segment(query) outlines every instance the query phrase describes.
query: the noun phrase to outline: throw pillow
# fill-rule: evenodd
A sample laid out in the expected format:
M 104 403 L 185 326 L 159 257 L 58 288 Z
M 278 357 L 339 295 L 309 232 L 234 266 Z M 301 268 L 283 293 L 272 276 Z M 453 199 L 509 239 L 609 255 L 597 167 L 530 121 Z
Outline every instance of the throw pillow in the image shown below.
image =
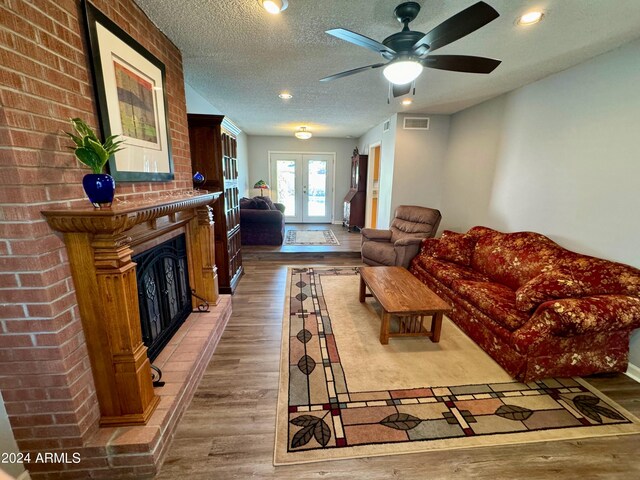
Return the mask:
M 459 264 L 465 266 L 469 266 L 475 245 L 476 239 L 468 235 L 445 230 L 439 240 L 434 252 L 434 257 L 443 260 Z
M 258 202 L 262 202 L 267 205 L 268 208 L 265 208 L 271 210 L 276 210 L 276 208 L 273 202 L 270 197 L 264 196 L 257 196 L 253 198 L 255 199 L 254 200 Z M 260 207 L 258 208 L 265 209 L 264 207 Z
M 240 199 L 240 208 L 243 209 L 255 209 L 257 208 L 256 203 L 253 199 L 249 199 L 249 198 L 244 197 Z
M 525 284 L 516 291 L 516 308 L 521 311 L 529 311 L 536 308 L 539 305 L 547 301 L 559 299 L 579 297 L 585 295 L 583 285 L 573 277 L 570 270 L 562 267 L 557 267 L 541 273 Z
M 259 197 L 256 197 L 252 200 L 256 202 L 256 208 L 260 210 L 270 210 L 270 208 L 267 202 L 263 199 Z

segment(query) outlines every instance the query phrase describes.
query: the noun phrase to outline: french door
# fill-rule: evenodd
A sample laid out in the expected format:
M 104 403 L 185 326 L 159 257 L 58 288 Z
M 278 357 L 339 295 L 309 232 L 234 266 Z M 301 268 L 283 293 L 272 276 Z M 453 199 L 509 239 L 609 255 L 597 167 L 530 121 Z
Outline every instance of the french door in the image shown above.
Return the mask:
M 285 204 L 285 220 L 290 223 L 328 223 L 332 222 L 333 202 L 333 173 L 335 154 L 280 152 L 270 152 L 270 184 L 274 201 Z

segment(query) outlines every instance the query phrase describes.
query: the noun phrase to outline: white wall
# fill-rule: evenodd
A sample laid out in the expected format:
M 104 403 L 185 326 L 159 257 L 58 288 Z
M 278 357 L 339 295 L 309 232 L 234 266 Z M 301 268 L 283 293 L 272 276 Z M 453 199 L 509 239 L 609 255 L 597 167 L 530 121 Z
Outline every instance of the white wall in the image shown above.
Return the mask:
M 389 119 L 390 125 L 388 132 L 383 132 L 382 123 L 372 128 L 359 139 L 359 150 L 367 154 L 371 144 L 381 141 L 381 163 L 379 197 L 379 210 L 377 228 L 387 229 L 398 205 L 418 205 L 433 208 L 440 208 L 442 189 L 442 176 L 448 145 L 450 117 L 445 115 L 429 115 L 430 121 L 429 130 L 407 130 L 403 128 L 404 117 L 418 115 L 396 114 Z
M 388 132 L 383 132 L 383 127 L 384 121 L 367 132 L 358 141 L 358 147 L 360 152 L 364 154 L 368 154 L 370 145 L 380 142 L 381 146 L 380 159 L 380 172 L 378 202 L 377 228 L 384 229 L 388 228 L 392 214 L 391 208 L 394 177 L 394 169 L 396 138 L 397 115 L 393 115 L 389 120 L 390 126 Z
M 185 92 L 187 108 L 187 113 L 204 114 L 208 114 L 223 115 L 223 113 L 210 103 L 201 95 L 196 91 L 189 84 L 185 83 Z
M 251 187 L 259 180 L 269 181 L 268 151 L 272 151 L 336 153 L 335 178 L 335 201 L 333 211 L 334 221 L 343 221 L 343 200 L 350 187 L 350 164 L 353 151 L 356 146 L 356 139 L 313 137 L 309 140 L 301 141 L 292 136 L 262 136 L 248 135 L 248 165 L 249 177 L 248 182 Z M 250 196 L 254 195 L 250 189 Z
M 7 414 L 1 393 L 0 394 L 0 454 L 5 453 L 18 453 L 19 451 L 16 444 Z M 23 464 L 21 463 L 8 463 L 0 464 L 0 468 L 15 477 L 18 477 L 25 470 Z
M 445 170 L 442 206 L 444 227 L 464 231 L 473 225 L 482 224 L 507 231 L 530 230 L 542 233 L 570 249 L 640 267 L 640 214 L 640 163 L 638 151 L 638 139 L 640 135 L 640 40 L 629 44 L 579 65 L 454 115 L 451 123 L 450 146 Z M 638 330 L 632 338 L 630 361 L 640 366 L 640 334 Z
M 391 204 L 391 215 L 399 205 L 415 205 L 439 209 L 441 204 L 442 176 L 448 143 L 450 116 L 444 115 L 428 115 L 430 121 L 428 130 L 405 130 L 403 126 L 405 116 L 415 117 L 424 115 L 398 114 L 395 151 L 393 192 Z
M 237 137 L 238 184 L 239 192 L 240 196 L 248 196 L 248 166 L 247 143 L 247 135 L 242 131 Z M 185 83 L 185 90 L 187 109 L 187 113 L 202 114 L 206 114 L 223 115 L 223 113 L 210 103 L 187 83 Z

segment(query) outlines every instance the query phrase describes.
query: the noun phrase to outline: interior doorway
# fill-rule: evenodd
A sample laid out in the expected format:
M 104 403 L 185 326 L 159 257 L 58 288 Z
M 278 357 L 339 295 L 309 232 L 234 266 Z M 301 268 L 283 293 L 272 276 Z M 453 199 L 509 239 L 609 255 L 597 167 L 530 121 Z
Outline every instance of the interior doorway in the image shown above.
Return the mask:
M 330 153 L 269 152 L 270 174 L 270 184 L 275 201 L 285 205 L 285 220 L 289 223 L 332 223 L 334 196 L 334 168 L 336 153 Z
M 367 195 L 366 218 L 365 226 L 371 228 L 377 228 L 378 213 L 379 207 L 378 202 L 380 179 L 381 144 L 379 142 L 370 146 L 368 159 L 369 163 L 369 166 L 367 178 Z

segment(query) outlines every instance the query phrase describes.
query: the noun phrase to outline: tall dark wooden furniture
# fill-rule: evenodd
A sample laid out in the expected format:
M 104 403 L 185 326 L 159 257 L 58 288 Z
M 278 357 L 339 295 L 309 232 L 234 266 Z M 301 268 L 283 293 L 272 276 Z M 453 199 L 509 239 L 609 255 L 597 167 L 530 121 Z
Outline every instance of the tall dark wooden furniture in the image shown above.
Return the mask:
M 215 227 L 215 251 L 220 293 L 233 293 L 243 273 L 241 250 L 240 219 L 236 141 L 234 137 L 222 129 L 222 122 L 225 116 L 214 115 L 188 114 L 189 135 L 193 172 L 199 172 L 204 175 L 205 181 L 199 187 L 212 191 L 222 191 L 223 195 L 213 204 Z
M 351 159 L 351 182 L 350 189 L 344 199 L 344 215 L 343 226 L 347 227 L 350 231 L 354 229 L 360 229 L 364 227 L 365 223 L 366 197 L 367 170 L 368 156 L 360 154 L 356 148 Z

